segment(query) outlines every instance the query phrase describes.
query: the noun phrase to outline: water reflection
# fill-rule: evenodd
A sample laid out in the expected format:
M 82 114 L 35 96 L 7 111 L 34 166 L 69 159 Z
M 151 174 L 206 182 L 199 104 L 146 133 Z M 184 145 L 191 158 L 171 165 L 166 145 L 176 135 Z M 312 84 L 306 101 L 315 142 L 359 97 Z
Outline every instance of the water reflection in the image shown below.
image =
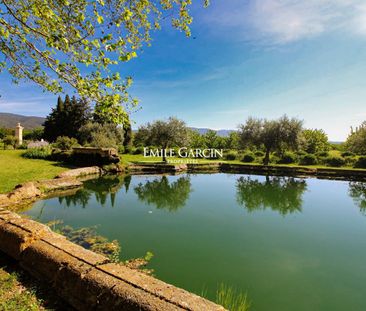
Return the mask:
M 170 211 L 175 211 L 184 206 L 189 197 L 192 190 L 191 185 L 190 176 L 181 177 L 173 182 L 169 183 L 169 179 L 165 176 L 162 176 L 151 181 L 147 181 L 145 184 L 139 183 L 134 189 L 140 201 L 155 205 L 159 209 L 166 209 Z
M 350 182 L 349 185 L 349 194 L 350 196 L 358 206 L 360 208 L 360 212 L 364 215 L 366 216 L 366 182 Z
M 267 176 L 265 181 L 262 181 L 249 177 L 240 177 L 237 181 L 236 185 L 237 191 L 237 202 L 245 207 L 248 211 L 263 210 L 269 208 L 280 213 L 282 215 L 297 212 L 301 212 L 302 204 L 302 196 L 307 188 L 306 180 L 297 179 L 290 177 L 271 177 Z
M 126 175 L 124 176 L 104 176 L 100 178 L 96 179 L 89 180 L 84 182 L 84 188 L 80 189 L 74 194 L 63 197 L 59 197 L 60 205 L 64 202 L 67 207 L 74 206 L 81 206 L 84 208 L 86 207 L 93 194 L 97 202 L 104 206 L 107 202 L 108 196 L 110 199 L 110 203 L 113 208 L 115 204 L 116 193 L 123 187 L 124 187 L 127 194 L 131 180 L 131 175 Z

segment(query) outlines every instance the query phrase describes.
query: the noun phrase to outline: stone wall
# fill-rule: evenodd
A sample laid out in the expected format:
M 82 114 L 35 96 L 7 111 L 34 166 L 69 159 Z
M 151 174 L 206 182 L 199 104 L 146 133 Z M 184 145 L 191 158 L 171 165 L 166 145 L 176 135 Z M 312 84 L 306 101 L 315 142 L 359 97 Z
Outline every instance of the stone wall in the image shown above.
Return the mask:
M 0 250 L 17 260 L 21 266 L 32 275 L 42 281 L 50 284 L 57 290 L 58 294 L 78 310 L 208 310 L 225 310 L 224 308 L 198 296 L 163 282 L 145 274 L 122 265 L 110 262 L 108 258 L 90 251 L 70 242 L 64 237 L 51 231 L 49 227 L 34 221 L 22 218 L 17 214 L 4 209 L 0 209 Z

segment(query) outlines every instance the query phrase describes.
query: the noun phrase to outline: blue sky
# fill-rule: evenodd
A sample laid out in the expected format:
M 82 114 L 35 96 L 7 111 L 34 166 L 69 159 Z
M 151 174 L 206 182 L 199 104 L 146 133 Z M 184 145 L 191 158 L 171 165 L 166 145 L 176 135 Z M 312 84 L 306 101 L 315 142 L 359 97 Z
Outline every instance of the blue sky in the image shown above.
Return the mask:
M 365 1 L 353 0 L 310 0 L 306 1 L 292 0 L 211 0 L 211 6 L 205 10 L 196 0 L 191 12 L 194 18 L 191 39 L 170 28 L 167 21 L 163 26 L 163 30 L 153 35 L 152 47 L 144 49 L 138 58 L 115 69 L 123 75 L 132 75 L 134 83 L 130 93 L 140 99 L 140 107 L 130 115 L 135 123 L 134 127 L 146 122 L 171 116 L 176 116 L 186 121 L 189 126 L 234 129 L 249 116 L 276 118 L 285 113 L 305 120 L 305 127 L 325 129 L 331 140 L 345 140 L 351 126 L 356 126 L 366 119 L 366 6 Z M 55 102 L 55 96 L 41 91 L 31 84 L 12 85 L 9 75 L 1 74 L 0 79 L 0 112 L 9 112 L 31 115 L 46 116 Z

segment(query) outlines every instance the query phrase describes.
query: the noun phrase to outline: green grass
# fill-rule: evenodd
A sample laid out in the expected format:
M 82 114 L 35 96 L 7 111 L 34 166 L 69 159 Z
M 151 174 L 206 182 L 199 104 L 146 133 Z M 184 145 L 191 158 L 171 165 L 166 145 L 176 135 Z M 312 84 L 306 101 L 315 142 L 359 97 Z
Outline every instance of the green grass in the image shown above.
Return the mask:
M 57 162 L 55 162 L 45 160 L 27 159 L 20 157 L 24 150 L 0 150 L 0 193 L 11 191 L 16 185 L 28 181 L 45 179 L 49 179 L 54 177 L 68 168 L 61 167 Z
M 0 267 L 0 310 L 15 311 L 19 311 L 46 310 L 42 305 L 43 301 L 37 298 L 33 290 L 31 289 L 27 289 L 20 284 L 18 280 L 18 276 L 15 272 L 9 273 Z

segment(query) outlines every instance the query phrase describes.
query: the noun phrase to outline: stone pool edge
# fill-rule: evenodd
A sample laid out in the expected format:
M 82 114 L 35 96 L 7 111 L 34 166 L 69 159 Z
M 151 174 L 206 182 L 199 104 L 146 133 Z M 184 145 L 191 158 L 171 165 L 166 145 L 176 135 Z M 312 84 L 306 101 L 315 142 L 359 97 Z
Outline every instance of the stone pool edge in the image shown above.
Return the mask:
M 0 208 L 0 250 L 17 260 L 22 268 L 38 279 L 50 284 L 57 290 L 58 294 L 78 310 L 139 310 L 225 310 L 223 307 L 196 295 L 120 264 L 112 263 L 108 258 L 85 249 L 69 241 L 65 237 L 54 232 L 47 226 L 32 220 L 23 218 L 17 214 L 8 210 Z

